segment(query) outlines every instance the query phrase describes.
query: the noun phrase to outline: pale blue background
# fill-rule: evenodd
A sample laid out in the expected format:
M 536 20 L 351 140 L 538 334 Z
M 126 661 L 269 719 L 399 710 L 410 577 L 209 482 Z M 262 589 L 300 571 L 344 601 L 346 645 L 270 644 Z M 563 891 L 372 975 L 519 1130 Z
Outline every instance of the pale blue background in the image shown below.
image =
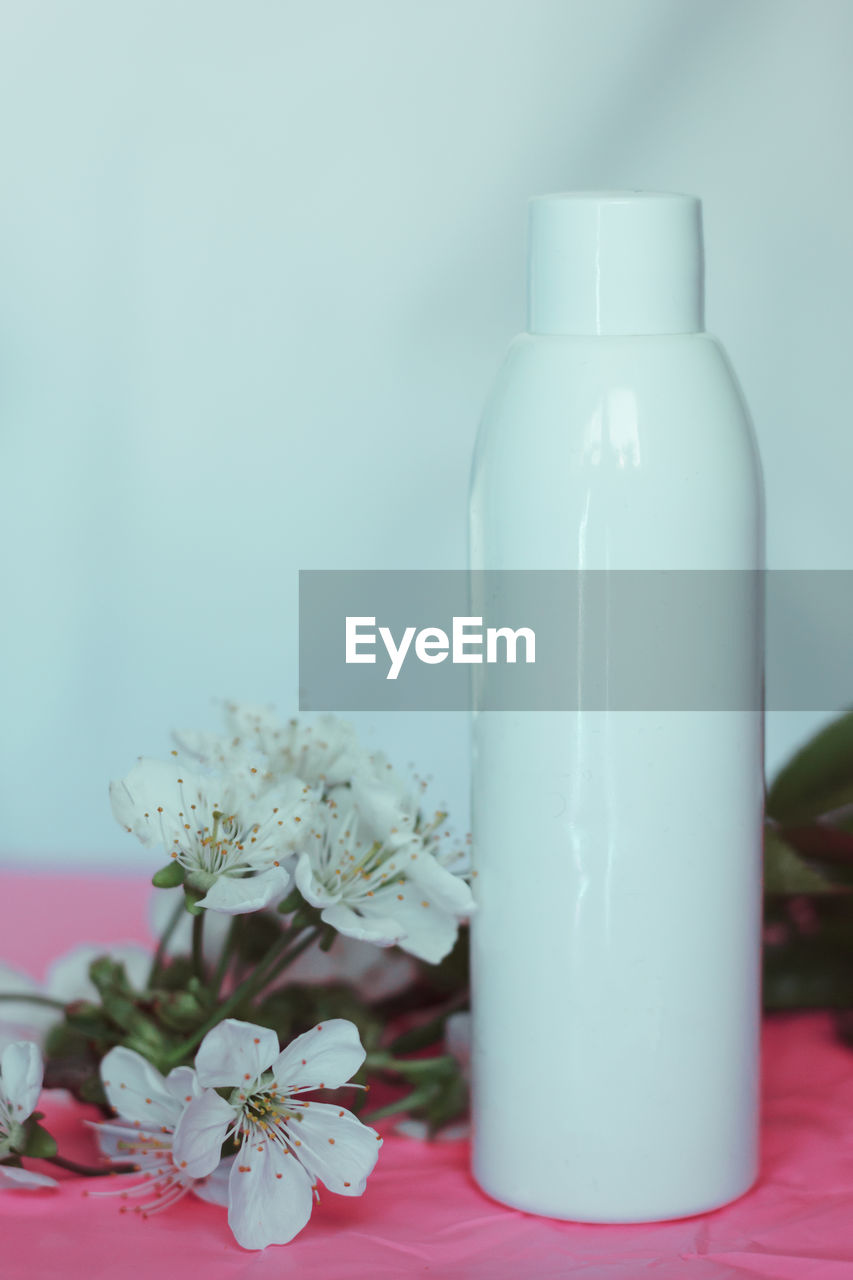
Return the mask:
M 693 191 L 705 198 L 710 327 L 724 337 L 753 408 L 766 469 L 771 566 L 851 568 L 853 442 L 849 406 L 853 87 L 849 74 L 853 8 L 843 0 L 432 0 L 331 0 L 309 4 L 255 0 L 30 0 L 0 9 L 0 421 L 3 431 L 3 643 L 2 842 L 7 858 L 151 860 L 112 824 L 105 786 L 141 753 L 164 750 L 169 726 L 215 724 L 214 694 L 296 705 L 296 575 L 299 567 L 452 568 L 464 565 L 466 478 L 478 411 L 507 341 L 523 322 L 523 236 L 528 195 L 573 187 L 643 187 Z M 435 775 L 435 794 L 467 825 L 467 740 L 464 716 L 424 715 L 362 720 L 368 738 Z M 812 716 L 770 721 L 770 764 L 800 738 Z M 814 647 L 829 643 L 815 619 Z

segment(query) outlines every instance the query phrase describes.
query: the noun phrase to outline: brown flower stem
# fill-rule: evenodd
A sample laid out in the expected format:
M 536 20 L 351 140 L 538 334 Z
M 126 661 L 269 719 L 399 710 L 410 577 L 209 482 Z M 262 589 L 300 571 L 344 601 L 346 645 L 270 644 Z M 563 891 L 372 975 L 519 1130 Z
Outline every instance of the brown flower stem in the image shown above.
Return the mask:
M 80 1176 L 93 1177 L 102 1177 L 134 1172 L 137 1166 L 130 1163 L 112 1165 L 108 1167 L 94 1167 L 85 1165 L 56 1154 L 50 1157 L 41 1157 L 48 1162 L 56 1165 L 65 1170 Z

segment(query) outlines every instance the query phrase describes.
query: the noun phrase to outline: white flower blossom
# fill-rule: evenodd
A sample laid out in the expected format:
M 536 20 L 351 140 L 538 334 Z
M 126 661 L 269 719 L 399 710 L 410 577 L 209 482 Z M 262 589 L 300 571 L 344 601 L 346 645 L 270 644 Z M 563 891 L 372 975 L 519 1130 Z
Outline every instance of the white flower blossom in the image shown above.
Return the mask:
M 53 998 L 68 1003 L 79 1000 L 100 1001 L 100 996 L 89 976 L 89 970 L 92 963 L 100 957 L 105 957 L 123 966 L 130 985 L 137 991 L 145 988 L 152 958 L 151 949 L 139 943 L 128 942 L 98 944 L 86 943 L 76 946 L 56 959 L 48 969 L 45 984 L 46 993 Z
M 295 984 L 318 985 L 344 981 L 366 998 L 376 1000 L 398 994 L 414 981 L 417 971 L 413 958 L 398 951 L 378 952 L 376 946 L 339 934 L 328 951 L 314 946 L 299 954 L 277 981 L 271 984 L 271 989 L 282 988 Z M 148 915 L 153 934 L 158 937 L 166 929 L 176 905 L 182 906 L 181 890 L 153 889 Z M 207 921 L 203 944 L 205 960 L 214 968 L 225 943 L 230 923 L 229 917 L 213 912 Z M 191 916 L 183 909 L 164 952 L 168 956 L 189 954 L 191 946 Z M 0 989 L 19 990 L 18 986 L 7 988 L 4 984 L 0 967 Z M 48 1021 L 55 1016 L 48 1010 Z M 0 1019 L 4 1007 L 0 1003 Z
M 297 778 L 283 778 L 273 787 L 259 789 L 251 770 L 212 775 L 189 770 L 179 763 L 142 758 L 123 781 L 111 784 L 110 792 L 114 816 L 145 845 L 160 845 L 184 869 L 186 886 L 203 896 L 197 905 L 231 915 L 259 910 L 287 893 L 291 883 L 291 862 L 313 814 L 315 795 Z
M 361 744 L 352 725 L 331 715 L 320 716 L 312 724 L 293 719 L 283 723 L 272 709 L 254 704 L 225 703 L 226 732 L 221 734 L 184 730 L 176 731 L 173 736 L 180 749 L 206 765 L 230 771 L 256 767 L 260 789 L 274 785 L 284 776 L 295 776 L 311 787 L 330 789 L 347 782 L 354 774 L 369 769 L 371 757 Z
M 131 1163 L 141 1175 L 141 1180 L 132 1186 L 90 1193 L 96 1195 L 118 1195 L 123 1201 L 134 1200 L 134 1211 L 146 1217 L 170 1207 L 191 1191 L 202 1198 L 224 1204 L 224 1189 L 220 1179 L 196 1179 L 173 1158 L 173 1135 L 180 1116 L 192 1099 L 202 1095 L 194 1069 L 178 1066 L 164 1078 L 141 1054 L 120 1045 L 107 1052 L 100 1065 L 100 1075 L 108 1101 L 117 1114 L 117 1120 L 94 1124 L 102 1153 L 115 1165 Z
M 270 709 L 229 702 L 226 706 L 226 720 L 231 733 L 261 753 L 273 775 L 294 774 L 310 785 L 331 788 L 346 782 L 365 765 L 369 755 L 359 740 L 354 727 L 348 722 L 331 715 L 320 716 L 311 724 L 294 718 L 282 723 Z
M 38 982 L 30 975 L 0 963 L 0 991 L 12 995 L 21 995 L 21 1001 L 0 1001 L 0 1050 L 8 1044 L 21 1039 L 31 1040 L 43 1047 L 47 1033 L 63 1016 L 60 1010 L 29 1000 L 29 996 L 49 998 L 67 1003 L 77 1000 L 98 1000 L 98 994 L 88 975 L 89 966 L 94 959 L 104 956 L 123 964 L 131 985 L 138 989 L 144 988 L 151 962 L 150 949 L 133 942 L 80 944 L 50 963 L 44 982 Z
M 59 1010 L 28 1000 L 28 996 L 41 996 L 46 994 L 42 985 L 29 975 L 0 962 L 0 990 L 6 995 L 20 996 L 21 1000 L 5 1000 L 0 1003 L 0 1052 L 12 1043 L 23 1040 L 33 1041 L 42 1046 L 47 1032 L 59 1019 L 61 1015 Z
M 174 1136 L 174 1157 L 189 1175 L 202 1177 L 216 1169 L 224 1141 L 240 1146 L 229 1176 L 229 1224 L 239 1244 L 248 1250 L 290 1241 L 308 1222 L 318 1181 L 337 1194 L 353 1196 L 362 1194 L 381 1145 L 379 1135 L 344 1108 L 303 1098 L 306 1092 L 340 1087 L 357 1071 L 366 1056 L 353 1023 L 333 1018 L 298 1037 L 281 1052 L 275 1031 L 229 1018 L 209 1032 L 199 1047 L 195 1067 L 204 1092 L 187 1105 Z M 231 1090 L 227 1098 L 217 1091 Z
M 25 1142 L 24 1124 L 34 1111 L 41 1092 L 43 1077 L 43 1062 L 37 1045 L 30 1041 L 20 1041 L 7 1045 L 0 1056 L 0 1161 L 19 1153 Z M 55 1179 L 30 1170 L 7 1164 L 0 1164 L 0 1189 L 32 1189 L 55 1186 Z
M 436 830 L 445 815 L 437 814 L 431 823 L 422 824 L 415 809 L 401 802 L 399 793 L 374 778 L 358 777 L 338 801 L 333 799 L 325 806 L 323 827 L 313 830 L 304 851 L 298 857 L 295 876 L 297 886 L 308 902 L 321 910 L 321 920 L 347 935 L 382 946 L 394 944 L 422 959 L 436 964 L 448 954 L 457 938 L 458 922 L 473 910 L 472 892 L 463 876 L 454 873 L 440 847 Z
M 338 934 L 328 951 L 315 946 L 307 949 L 286 969 L 279 985 L 283 987 L 292 984 L 320 985 L 344 981 L 367 1000 L 383 1000 L 404 990 L 415 980 L 418 973 L 414 958 L 398 950 L 380 951 L 375 944 Z

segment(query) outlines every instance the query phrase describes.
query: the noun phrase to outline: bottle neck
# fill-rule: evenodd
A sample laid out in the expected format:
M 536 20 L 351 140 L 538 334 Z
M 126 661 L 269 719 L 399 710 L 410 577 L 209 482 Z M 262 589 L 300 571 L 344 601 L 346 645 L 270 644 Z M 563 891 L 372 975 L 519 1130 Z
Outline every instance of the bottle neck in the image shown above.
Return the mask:
M 528 332 L 539 334 L 592 335 L 634 335 L 694 333 L 704 331 L 704 273 L 700 203 L 694 196 L 631 192 L 579 192 L 537 198 L 530 202 L 528 253 Z

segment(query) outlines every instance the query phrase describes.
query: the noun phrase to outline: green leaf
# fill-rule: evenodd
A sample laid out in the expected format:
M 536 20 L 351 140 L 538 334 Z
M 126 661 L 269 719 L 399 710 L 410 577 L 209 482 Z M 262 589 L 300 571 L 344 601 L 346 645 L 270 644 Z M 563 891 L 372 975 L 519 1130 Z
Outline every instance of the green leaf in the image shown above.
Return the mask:
M 784 823 L 800 823 L 829 812 L 853 801 L 853 711 L 849 711 L 821 730 L 785 765 L 776 777 L 767 795 L 767 811 L 771 816 Z
M 366 1118 L 370 1122 L 383 1116 L 406 1111 L 411 1117 L 426 1120 L 430 1134 L 464 1113 L 467 1105 L 468 1089 L 459 1064 L 455 1059 L 448 1055 L 425 1059 L 406 1060 L 394 1059 L 382 1066 L 381 1055 L 374 1055 L 377 1069 L 387 1078 L 393 1080 L 395 1076 L 414 1085 L 408 1092 L 385 1106 L 369 1112 Z
M 764 845 L 764 894 L 808 895 L 836 892 L 835 888 L 821 873 L 809 865 L 792 846 L 773 830 L 768 828 L 765 832 Z
M 853 868 L 853 833 L 825 822 L 816 822 L 805 826 L 783 826 L 779 833 L 783 840 L 804 856 L 825 862 Z
M 172 860 L 152 876 L 152 883 L 155 887 L 165 889 L 174 888 L 184 883 L 185 874 L 183 866 L 177 860 Z
M 424 1110 L 424 1117 L 427 1122 L 431 1137 L 444 1126 L 464 1116 L 468 1107 L 468 1086 L 460 1072 L 440 1089 L 436 1091 Z
M 33 1158 L 49 1158 L 57 1154 L 57 1143 L 50 1133 L 31 1117 L 25 1124 L 26 1137 L 23 1154 Z

